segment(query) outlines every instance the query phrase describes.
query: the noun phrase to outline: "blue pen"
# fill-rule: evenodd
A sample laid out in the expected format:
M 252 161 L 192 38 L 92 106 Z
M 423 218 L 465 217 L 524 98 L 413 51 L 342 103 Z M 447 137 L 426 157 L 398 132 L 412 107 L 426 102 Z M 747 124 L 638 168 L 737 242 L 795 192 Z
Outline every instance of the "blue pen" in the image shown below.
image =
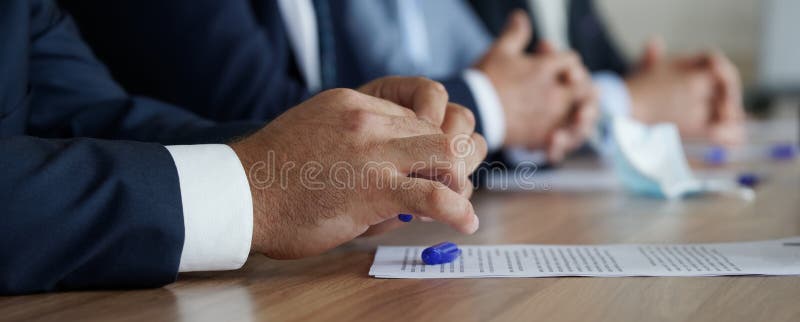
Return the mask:
M 424 263 L 428 265 L 433 265 L 450 263 L 456 259 L 460 256 L 462 252 L 460 248 L 455 244 L 451 242 L 444 242 L 427 248 L 422 252 L 421 257 Z
M 727 150 L 725 148 L 717 146 L 712 147 L 705 153 L 704 158 L 705 163 L 711 165 L 721 165 L 726 163 L 728 158 Z
M 738 176 L 737 181 L 740 185 L 746 187 L 753 188 L 759 184 L 761 178 L 756 174 L 752 173 L 743 173 Z
M 773 160 L 791 160 L 795 158 L 797 154 L 797 151 L 794 145 L 790 144 L 775 144 L 770 150 L 770 155 Z
M 413 219 L 413 215 L 407 214 L 399 214 L 398 217 L 399 220 L 403 222 L 409 222 Z

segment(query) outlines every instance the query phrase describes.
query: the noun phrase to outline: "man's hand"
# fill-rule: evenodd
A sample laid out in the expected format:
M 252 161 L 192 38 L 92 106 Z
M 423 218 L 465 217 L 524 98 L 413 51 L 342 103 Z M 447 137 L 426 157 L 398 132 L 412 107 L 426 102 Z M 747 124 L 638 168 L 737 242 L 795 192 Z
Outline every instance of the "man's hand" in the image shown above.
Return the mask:
M 474 132 L 476 120 L 473 113 L 468 109 L 460 105 L 448 102 L 449 96 L 444 86 L 440 83 L 424 77 L 409 77 L 389 76 L 374 80 L 362 86 L 358 90 L 362 93 L 384 99 L 413 110 L 417 117 L 441 129 L 445 134 L 466 134 L 470 135 Z M 361 237 L 366 237 L 384 233 L 403 226 L 408 225 L 394 218 L 390 218 L 379 224 L 371 226 Z M 468 188 L 473 186 L 472 182 L 468 180 L 467 188 L 457 192 L 468 199 L 472 196 L 473 189 Z M 430 178 L 418 173 L 419 177 L 435 180 L 438 178 Z M 428 217 L 419 217 L 423 221 L 433 221 Z M 447 106 L 443 110 L 442 106 Z
M 431 120 L 420 119 L 413 111 L 391 102 L 351 90 L 337 89 L 324 92 L 291 109 L 251 136 L 231 145 L 241 160 L 249 179 L 254 203 L 254 228 L 252 249 L 273 258 L 296 258 L 317 254 L 348 241 L 363 233 L 371 226 L 396 217 L 399 212 L 429 217 L 446 224 L 463 233 L 472 233 L 478 228 L 478 220 L 468 199 L 456 191 L 470 190 L 468 176 L 486 155 L 485 141 L 477 134 L 446 134 L 434 124 L 437 114 L 446 122 L 446 104 L 439 105 L 440 111 L 431 111 Z M 430 181 L 421 177 L 437 178 Z
M 638 120 L 647 123 L 669 122 L 674 123 L 685 138 L 708 138 L 717 143 L 724 144 L 737 144 L 743 140 L 743 128 L 744 114 L 741 101 L 741 87 L 737 71 L 727 58 L 715 52 L 672 58 L 664 58 L 662 42 L 654 39 L 647 44 L 638 70 L 625 80 L 631 94 L 632 102 L 632 116 Z
M 532 32 L 530 22 L 525 12 L 517 10 L 509 18 L 506 29 L 475 67 L 486 74 L 497 91 L 504 109 L 507 129 L 504 145 L 546 150 L 551 161 L 558 161 L 569 151 L 579 146 L 588 135 L 598 114 L 597 95 L 590 78 L 578 55 L 573 52 L 556 52 L 548 43 L 540 44 L 537 55 L 529 55 L 523 52 L 530 41 Z

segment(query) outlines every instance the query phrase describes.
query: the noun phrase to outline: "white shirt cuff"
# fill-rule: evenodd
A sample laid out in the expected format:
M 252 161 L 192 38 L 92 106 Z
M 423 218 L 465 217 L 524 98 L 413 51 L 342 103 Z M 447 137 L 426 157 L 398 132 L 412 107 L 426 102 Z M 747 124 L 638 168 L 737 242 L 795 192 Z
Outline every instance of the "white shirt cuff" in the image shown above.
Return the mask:
M 602 112 L 608 116 L 626 116 L 630 115 L 631 107 L 631 101 L 629 93 L 623 79 L 616 74 L 609 72 L 597 72 L 592 75 L 593 83 L 599 88 L 600 94 L 599 100 Z
M 474 98 L 478 112 L 480 115 L 479 119 L 484 133 L 482 133 L 487 142 L 487 146 L 490 152 L 498 150 L 502 147 L 505 139 L 506 131 L 505 117 L 501 102 L 494 87 L 489 79 L 480 71 L 473 69 L 468 69 L 463 72 L 463 77 Z
M 253 211 L 252 198 L 246 174 L 236 154 L 229 146 L 222 144 L 186 145 L 166 147 L 175 162 L 179 179 L 183 209 L 185 236 L 179 267 L 180 272 L 198 271 L 229 270 L 240 268 L 246 261 L 250 250 L 253 225 Z
M 597 134 L 589 140 L 594 149 L 604 156 L 608 155 L 612 148 L 613 144 L 610 133 L 611 121 L 616 117 L 629 117 L 631 112 L 631 98 L 623 79 L 615 73 L 605 71 L 592 74 L 593 82 L 600 91 L 599 101 L 601 112 L 601 116 L 597 125 Z

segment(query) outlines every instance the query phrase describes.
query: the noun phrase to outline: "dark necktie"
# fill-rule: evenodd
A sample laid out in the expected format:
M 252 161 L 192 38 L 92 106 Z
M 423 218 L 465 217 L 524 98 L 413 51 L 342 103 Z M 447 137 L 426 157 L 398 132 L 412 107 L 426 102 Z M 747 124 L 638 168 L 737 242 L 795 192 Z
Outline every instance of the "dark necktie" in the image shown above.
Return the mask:
M 336 63 L 336 51 L 332 18 L 330 7 L 328 0 L 313 0 L 317 18 L 320 58 L 321 85 L 322 89 L 328 89 L 337 86 Z

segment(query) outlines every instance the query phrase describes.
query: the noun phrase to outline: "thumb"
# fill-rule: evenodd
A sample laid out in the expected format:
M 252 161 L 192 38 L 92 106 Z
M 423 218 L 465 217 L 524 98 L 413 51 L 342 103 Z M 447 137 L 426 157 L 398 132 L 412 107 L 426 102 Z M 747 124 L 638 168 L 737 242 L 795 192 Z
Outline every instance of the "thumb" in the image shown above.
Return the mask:
M 424 119 L 436 127 L 440 127 L 443 122 L 448 104 L 449 97 L 445 88 L 441 83 L 422 77 L 387 76 L 372 81 L 362 86 L 358 90 L 362 93 L 380 98 L 410 109 L 414 111 L 419 118 Z
M 507 53 L 519 53 L 524 51 L 524 50 L 530 42 L 532 34 L 532 30 L 531 23 L 525 11 L 517 9 L 510 14 L 507 20 L 506 25 L 502 33 L 497 40 L 494 47 Z
M 645 46 L 644 52 L 642 55 L 639 68 L 644 69 L 649 69 L 653 67 L 663 59 L 664 53 L 664 44 L 662 39 L 655 37 L 649 40 Z

